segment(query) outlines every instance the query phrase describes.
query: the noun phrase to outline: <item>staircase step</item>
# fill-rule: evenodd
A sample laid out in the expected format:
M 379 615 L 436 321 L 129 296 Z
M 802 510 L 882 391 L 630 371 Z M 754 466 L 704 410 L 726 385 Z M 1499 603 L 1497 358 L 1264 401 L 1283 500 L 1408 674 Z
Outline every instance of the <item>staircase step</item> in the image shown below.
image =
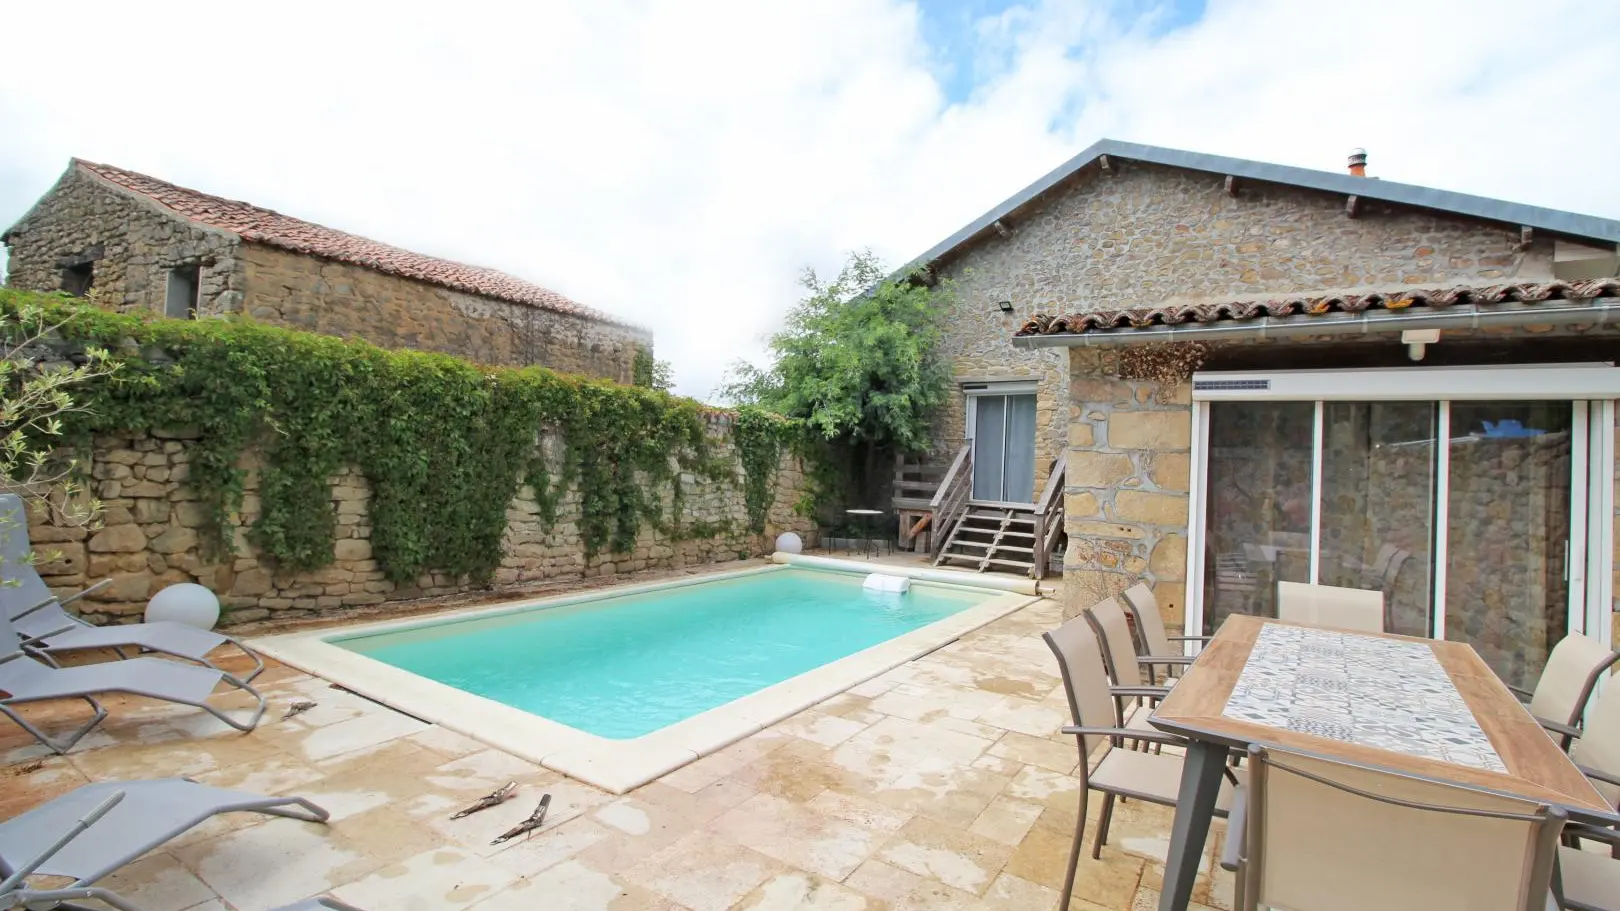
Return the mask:
M 1026 560 L 1022 561 L 1016 560 L 992 557 L 987 559 L 985 562 L 1015 567 L 1027 570 L 1033 567 L 1033 562 Z

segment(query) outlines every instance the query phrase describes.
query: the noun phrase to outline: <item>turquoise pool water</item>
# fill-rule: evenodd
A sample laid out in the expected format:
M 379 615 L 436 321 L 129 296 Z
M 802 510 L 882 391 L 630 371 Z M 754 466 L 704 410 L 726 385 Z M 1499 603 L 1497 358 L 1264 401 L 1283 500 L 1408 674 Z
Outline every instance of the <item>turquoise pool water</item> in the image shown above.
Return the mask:
M 959 612 L 1001 594 L 915 583 L 905 595 L 865 592 L 862 576 L 800 569 L 786 569 L 507 615 L 374 635 L 330 639 L 332 644 L 430 679 L 609 739 L 638 737 Z

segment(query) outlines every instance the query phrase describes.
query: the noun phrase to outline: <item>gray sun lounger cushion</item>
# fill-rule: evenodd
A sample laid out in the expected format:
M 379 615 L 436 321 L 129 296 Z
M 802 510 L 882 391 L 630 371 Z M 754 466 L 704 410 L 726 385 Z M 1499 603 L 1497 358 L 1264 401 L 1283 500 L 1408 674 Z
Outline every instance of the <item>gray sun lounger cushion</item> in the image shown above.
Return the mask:
M 326 822 L 328 813 L 305 798 L 269 796 L 214 787 L 180 778 L 136 781 L 109 781 L 86 785 L 0 824 L 0 862 L 8 871 L 30 862 L 116 792 L 124 792 L 122 801 L 33 869 L 39 875 L 69 877 L 77 887 L 92 884 L 215 815 L 237 811 L 253 811 L 313 822 Z
M 0 693 L 0 710 L 46 746 L 59 753 L 67 752 L 105 717 L 106 712 L 93 697 L 107 693 L 126 693 L 192 706 L 206 711 L 233 728 L 249 731 L 259 722 L 266 708 L 265 699 L 248 685 L 209 668 L 147 657 L 62 668 L 50 666 L 24 650 L 10 620 L 0 615 Z M 82 698 L 95 710 L 92 720 L 63 738 L 51 738 L 12 709 L 16 706 L 41 701 Z M 241 723 L 207 702 L 217 685 L 222 681 L 253 696 L 257 704 L 249 720 Z
M 0 495 L 0 577 L 7 583 L 0 587 L 0 612 L 13 621 L 16 631 L 33 650 L 46 654 L 87 649 L 140 649 L 196 662 L 219 670 L 206 656 L 228 641 L 253 659 L 254 667 L 244 676 L 231 678 L 239 683 L 250 683 L 264 668 L 262 658 L 233 637 L 172 622 L 145 623 L 102 627 L 91 625 L 67 612 L 30 563 L 31 546 L 27 534 L 26 513 L 21 499 L 13 494 Z

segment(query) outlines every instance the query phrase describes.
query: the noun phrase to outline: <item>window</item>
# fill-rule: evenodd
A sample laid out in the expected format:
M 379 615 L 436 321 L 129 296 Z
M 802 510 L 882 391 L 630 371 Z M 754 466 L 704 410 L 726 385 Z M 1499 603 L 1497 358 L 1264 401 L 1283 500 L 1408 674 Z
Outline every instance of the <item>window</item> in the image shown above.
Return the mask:
M 61 290 L 75 297 L 82 297 L 87 294 L 93 283 L 93 262 L 88 261 L 65 267 L 62 271 Z
M 180 266 L 171 269 L 168 277 L 165 308 L 165 315 L 171 318 L 185 319 L 196 318 L 199 295 L 199 267 L 193 264 Z

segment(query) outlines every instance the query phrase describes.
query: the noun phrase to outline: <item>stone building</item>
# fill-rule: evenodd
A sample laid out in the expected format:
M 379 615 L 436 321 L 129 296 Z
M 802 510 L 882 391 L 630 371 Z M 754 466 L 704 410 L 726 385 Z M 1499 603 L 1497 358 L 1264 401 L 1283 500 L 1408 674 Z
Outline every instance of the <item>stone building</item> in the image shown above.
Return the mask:
M 629 383 L 638 350 L 652 348 L 650 333 L 579 304 L 562 295 L 501 272 L 419 254 L 241 202 L 216 197 L 122 169 L 75 159 L 57 183 L 1 238 L 8 247 L 10 287 L 84 295 L 94 287 L 123 311 L 150 310 L 181 318 L 237 313 L 268 323 L 369 341 L 385 347 L 436 351 L 495 365 L 539 365 Z
M 1208 631 L 1230 612 L 1271 612 L 1278 579 L 1384 589 L 1391 631 L 1468 640 L 1510 681 L 1533 680 L 1550 647 L 1569 629 L 1614 639 L 1616 371 L 1620 222 L 1368 178 L 1364 153 L 1353 154 L 1349 173 L 1324 172 L 1104 140 L 1037 181 L 920 257 L 915 263 L 958 284 L 947 344 L 957 372 L 957 401 L 939 420 L 942 449 L 969 437 L 974 501 L 1029 501 L 1054 459 L 1064 456 L 1065 596 L 1075 611 L 1144 578 L 1155 586 L 1169 622 Z M 1000 466 L 982 474 L 999 488 L 981 493 L 979 463 L 985 459 Z

